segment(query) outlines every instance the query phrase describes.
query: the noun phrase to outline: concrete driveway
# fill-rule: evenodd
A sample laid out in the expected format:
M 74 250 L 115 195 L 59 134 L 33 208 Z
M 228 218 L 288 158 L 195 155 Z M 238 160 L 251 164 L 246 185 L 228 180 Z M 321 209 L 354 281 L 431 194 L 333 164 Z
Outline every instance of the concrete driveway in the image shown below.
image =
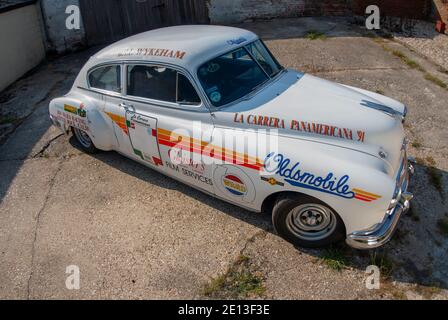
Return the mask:
M 45 63 L 30 75 L 19 81 L 0 96 L 1 135 L 0 160 L 0 298 L 19 299 L 97 299 L 262 298 L 285 299 L 370 299 L 382 298 L 403 299 L 448 299 L 448 210 L 446 202 L 448 179 L 448 109 L 448 91 L 427 74 L 448 84 L 448 75 L 436 65 L 391 39 L 375 38 L 343 19 L 307 19 L 247 23 L 243 27 L 259 32 L 283 65 L 312 73 L 324 78 L 382 93 L 406 103 L 410 111 L 406 129 L 411 142 L 410 153 L 419 160 L 412 188 L 416 196 L 412 211 L 402 220 L 398 234 L 390 244 L 374 252 L 360 252 L 343 246 L 319 250 L 298 249 L 273 234 L 269 216 L 249 212 L 205 195 L 112 152 L 106 152 L 93 156 L 82 153 L 73 138 L 62 135 L 49 123 L 47 106 L 50 100 L 67 92 L 83 63 L 97 48 L 70 55 Z M 367 290 L 365 268 L 371 264 L 377 264 L 382 270 L 380 290 Z M 80 271 L 80 290 L 69 290 L 66 286 L 66 267 L 77 265 Z

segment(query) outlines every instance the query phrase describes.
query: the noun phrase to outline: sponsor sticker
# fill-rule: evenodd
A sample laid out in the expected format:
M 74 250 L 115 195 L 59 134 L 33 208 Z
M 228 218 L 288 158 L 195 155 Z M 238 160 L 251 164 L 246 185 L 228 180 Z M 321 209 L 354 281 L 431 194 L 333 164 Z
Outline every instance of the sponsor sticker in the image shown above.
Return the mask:
M 279 181 L 272 177 L 268 178 L 269 177 L 261 177 L 261 180 L 266 182 L 273 186 L 277 186 L 276 185 L 280 186 L 284 186 L 284 183 Z
M 231 165 L 218 165 L 215 170 L 213 175 L 213 179 L 215 183 L 216 189 L 217 194 L 224 196 L 238 202 L 251 203 L 255 200 L 256 196 L 256 191 L 255 186 L 250 177 L 246 172 L 237 166 Z
M 87 114 L 82 103 L 79 108 L 66 104 L 65 104 L 63 108 L 60 106 L 55 115 L 52 116 L 58 121 L 64 122 L 68 126 L 77 128 L 86 132 L 89 132 L 89 127 L 86 118 Z
M 247 188 L 243 181 L 237 176 L 232 174 L 231 174 L 224 176 L 222 182 L 226 189 L 231 193 L 238 196 L 244 196 L 247 192 Z
M 240 38 L 232 39 L 231 39 L 226 42 L 230 45 L 238 45 L 246 41 L 247 41 L 247 39 L 243 37 L 238 37 Z
M 86 110 L 84 110 L 84 104 L 81 104 L 79 108 L 69 105 L 65 104 L 64 107 L 64 111 L 78 116 L 84 118 L 87 116 Z

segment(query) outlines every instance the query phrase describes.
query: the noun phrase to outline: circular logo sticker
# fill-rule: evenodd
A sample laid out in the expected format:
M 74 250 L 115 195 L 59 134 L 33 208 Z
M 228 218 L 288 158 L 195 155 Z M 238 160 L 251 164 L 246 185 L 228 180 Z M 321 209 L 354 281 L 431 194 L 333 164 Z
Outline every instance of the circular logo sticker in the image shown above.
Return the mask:
M 207 70 L 209 73 L 213 73 L 219 70 L 220 69 L 220 65 L 216 63 L 210 63 L 207 68 Z
M 228 191 L 233 194 L 239 196 L 244 196 L 247 192 L 247 188 L 243 181 L 238 177 L 235 175 L 230 174 L 223 177 L 223 184 Z
M 215 169 L 213 175 L 215 190 L 218 196 L 219 195 L 237 202 L 252 203 L 256 197 L 256 192 L 254 184 L 248 174 L 236 166 L 225 164 L 223 165 L 218 165 Z
M 221 99 L 221 94 L 217 91 L 215 91 L 210 94 L 210 99 L 214 102 L 216 103 L 220 101 Z

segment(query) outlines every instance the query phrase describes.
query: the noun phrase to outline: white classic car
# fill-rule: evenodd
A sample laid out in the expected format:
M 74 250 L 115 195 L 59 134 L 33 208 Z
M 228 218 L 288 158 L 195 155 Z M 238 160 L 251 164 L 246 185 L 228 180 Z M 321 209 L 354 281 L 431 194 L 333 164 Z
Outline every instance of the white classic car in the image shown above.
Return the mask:
M 271 213 L 274 227 L 278 234 L 295 245 L 307 247 L 325 246 L 343 239 L 352 247 L 362 249 L 378 247 L 390 240 L 401 216 L 409 207 L 412 196 L 407 190 L 413 167 L 407 156 L 403 125 L 407 108 L 401 103 L 376 93 L 331 82 L 303 73 L 283 68 L 261 40 L 253 33 L 242 29 L 216 26 L 177 26 L 146 32 L 115 43 L 93 56 L 82 68 L 69 94 L 51 101 L 49 109 L 53 123 L 67 133 L 71 130 L 85 152 L 113 150 L 207 193 L 252 211 Z

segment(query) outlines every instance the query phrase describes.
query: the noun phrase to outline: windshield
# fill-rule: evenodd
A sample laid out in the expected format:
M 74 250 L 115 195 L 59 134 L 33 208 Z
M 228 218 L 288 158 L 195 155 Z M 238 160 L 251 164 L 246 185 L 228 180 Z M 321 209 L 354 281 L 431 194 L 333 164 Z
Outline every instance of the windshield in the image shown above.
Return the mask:
M 283 69 L 275 59 L 264 44 L 259 39 L 246 46 L 237 49 L 214 59 L 200 66 L 198 70 L 198 77 L 204 89 L 212 104 L 216 107 L 222 106 L 244 97 L 261 85 L 277 74 Z

